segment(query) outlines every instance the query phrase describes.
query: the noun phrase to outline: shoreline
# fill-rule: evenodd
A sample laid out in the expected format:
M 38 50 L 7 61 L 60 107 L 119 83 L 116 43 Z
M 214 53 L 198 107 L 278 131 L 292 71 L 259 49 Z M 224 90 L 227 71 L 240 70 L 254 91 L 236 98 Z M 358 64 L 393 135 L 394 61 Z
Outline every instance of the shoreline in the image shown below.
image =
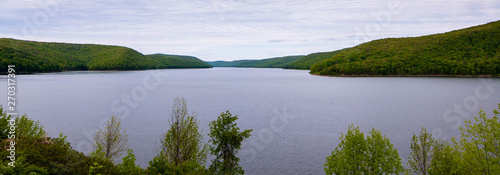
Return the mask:
M 57 71 L 39 72 L 19 72 L 15 74 L 24 75 L 36 74 L 47 73 L 58 73 L 76 71 L 82 71 L 87 72 L 98 71 L 109 72 L 126 71 L 143 71 L 148 70 L 165 69 L 212 69 L 210 68 L 154 68 L 150 69 L 138 69 L 120 70 L 116 69 L 110 70 L 67 70 Z M 1 72 L 0 75 L 7 75 L 9 74 L 5 72 Z
M 309 73 L 310 75 L 328 77 L 441 77 L 460 78 L 500 78 L 500 76 L 488 75 L 441 75 L 437 74 L 431 75 L 377 75 L 365 74 L 345 75 L 322 75 L 311 73 Z

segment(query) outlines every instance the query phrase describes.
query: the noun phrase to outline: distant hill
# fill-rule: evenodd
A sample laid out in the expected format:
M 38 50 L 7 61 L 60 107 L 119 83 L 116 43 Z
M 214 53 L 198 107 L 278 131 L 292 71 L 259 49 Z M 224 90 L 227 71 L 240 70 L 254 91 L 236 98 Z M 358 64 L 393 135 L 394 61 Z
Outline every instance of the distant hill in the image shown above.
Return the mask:
M 278 57 L 259 60 L 240 60 L 225 62 L 227 61 L 223 61 L 207 62 L 210 64 L 215 67 L 243 67 L 264 68 L 282 68 L 291 62 L 292 62 L 301 58 L 305 56 L 301 55 L 297 55 L 299 56 L 292 56 Z
M 316 63 L 311 68 L 311 73 L 321 75 L 386 75 L 390 76 L 419 75 L 470 76 L 486 75 L 493 76 L 500 76 L 500 21 L 495 21 L 487 24 L 449 32 L 441 34 L 437 34 L 419 37 L 397 38 L 391 38 L 376 40 L 370 42 L 364 43 L 352 48 L 345 49 L 337 53 L 330 58 Z
M 214 67 L 235 67 L 240 64 L 246 62 L 252 62 L 256 60 L 236 60 L 234 61 L 216 61 L 206 62 L 209 64 L 213 66 Z
M 16 71 L 19 73 L 50 72 L 76 70 L 133 70 L 142 69 L 165 68 L 169 68 L 171 62 L 179 62 L 178 59 L 184 59 L 184 56 L 157 58 L 147 57 L 140 53 L 132 49 L 119 46 L 88 44 L 49 43 L 45 42 L 25 41 L 12 39 L 0 38 L 0 73 L 7 73 L 7 65 L 11 64 L 16 65 Z M 193 65 L 182 63 L 185 68 L 201 67 L 199 65 L 204 62 L 198 59 L 199 61 L 190 61 Z M 210 67 L 208 64 L 204 67 Z M 180 68 L 178 65 L 176 68 Z M 187 59 L 192 60 L 192 58 Z
M 211 68 L 213 67 L 209 64 L 195 57 L 189 56 L 174 55 L 160 54 L 154 54 L 150 55 L 146 55 L 146 57 L 152 59 L 155 65 L 159 65 L 162 68 Z
M 313 53 L 296 60 L 292 62 L 290 62 L 286 65 L 283 66 L 284 69 L 302 69 L 307 70 L 315 63 L 319 62 L 323 60 L 328 59 L 340 52 L 342 50 L 336 50 L 338 51 L 327 52 Z
M 292 56 L 278 57 L 265 59 L 252 61 L 243 62 L 235 66 L 238 67 L 245 67 L 264 68 L 282 68 L 289 64 L 289 63 L 302 58 L 305 56 L 303 55 L 300 55 L 296 56 Z

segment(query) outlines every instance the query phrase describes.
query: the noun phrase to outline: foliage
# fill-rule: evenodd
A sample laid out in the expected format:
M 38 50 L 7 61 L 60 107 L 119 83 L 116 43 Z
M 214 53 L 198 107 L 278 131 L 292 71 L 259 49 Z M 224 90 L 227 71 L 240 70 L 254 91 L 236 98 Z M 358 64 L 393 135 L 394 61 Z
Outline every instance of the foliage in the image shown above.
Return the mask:
M 229 111 L 224 112 L 226 113 L 221 113 L 217 120 L 212 121 L 209 125 L 210 129 L 209 137 L 210 135 L 210 143 L 216 146 L 210 146 L 210 153 L 216 157 L 212 162 L 209 169 L 210 173 L 221 174 L 244 174 L 244 170 L 238 165 L 239 159 L 236 155 L 238 151 L 241 147 L 241 142 L 245 139 L 251 136 L 250 134 L 253 130 L 246 130 L 239 132 L 240 128 L 236 126 L 237 124 L 235 123 L 238 118 L 237 116 L 233 116 Z
M 107 122 L 104 129 L 102 128 L 98 131 L 94 137 L 93 147 L 95 154 L 103 154 L 105 158 L 114 161 L 115 158 L 121 156 L 122 152 L 128 149 L 128 136 L 125 132 L 125 128 L 123 131 L 121 128 L 121 120 L 114 116 L 112 116 Z
M 445 142 L 441 140 L 437 140 L 434 144 L 432 150 L 432 154 L 430 168 L 429 166 L 426 173 L 430 175 L 456 174 L 464 174 L 462 173 L 458 173 L 459 166 L 461 159 L 460 161 L 459 153 L 447 142 Z
M 490 118 L 486 118 L 486 113 L 481 109 L 478 117 L 474 117 L 475 121 L 474 123 L 469 120 L 465 120 L 465 126 L 460 128 L 461 133 L 461 137 L 459 141 L 453 140 L 456 150 L 460 152 L 461 161 L 460 167 L 465 169 L 472 174 L 500 174 L 500 121 L 498 117 L 499 113 L 498 110 L 494 110 L 494 117 Z M 500 103 L 499 108 L 500 110 Z
M 15 134 L 12 134 L 16 137 L 10 139 L 22 138 L 26 138 L 30 137 L 39 138 L 45 137 L 47 135 L 39 121 L 35 121 L 28 118 L 26 114 L 25 114 L 21 116 L 7 116 L 6 110 L 5 112 L 0 104 L 0 131 L 2 131 L 0 134 L 0 141 L 6 139 L 8 139 L 8 132 L 10 132 L 9 126 L 10 127 L 9 123 L 11 123 L 13 118 L 15 118 Z
M 234 61 L 218 61 L 206 62 L 208 63 L 214 67 L 235 67 L 240 64 L 248 62 L 253 62 L 258 60 L 236 60 Z
M 0 160 L 0 173 L 6 175 L 11 174 L 15 175 L 20 174 L 28 174 L 32 172 L 36 172 L 39 174 L 73 174 L 77 175 L 82 174 L 89 174 L 90 168 L 94 163 L 96 163 L 103 167 L 99 169 L 94 169 L 94 174 L 115 174 L 119 173 L 115 165 L 110 161 L 106 159 L 101 159 L 88 157 L 81 153 L 74 150 L 70 147 L 63 144 L 57 141 L 60 138 L 51 138 L 43 139 L 28 138 L 16 143 L 16 154 L 15 167 L 11 167 L 6 164 L 11 160 L 3 159 Z M 0 152 L 1 157 L 5 157 L 9 154 L 4 148 Z M 6 146 L 3 142 L 2 147 Z
M 424 168 L 416 168 L 421 170 L 416 172 L 420 174 L 492 174 L 500 174 L 500 121 L 498 118 L 499 111 L 494 110 L 495 117 L 487 118 L 485 113 L 481 110 L 478 117 L 474 117 L 475 122 L 468 120 L 465 121 L 464 126 L 460 128 L 461 132 L 461 136 L 459 140 L 452 138 L 453 145 L 450 144 L 441 140 L 433 141 L 432 136 L 423 130 L 419 138 L 419 142 L 417 148 L 412 142 L 412 157 L 415 151 L 414 148 L 421 149 L 422 143 L 432 143 L 429 150 L 433 153 L 430 156 L 430 164 Z M 412 158 L 411 156 L 409 164 L 418 164 L 416 160 L 412 162 Z M 428 159 L 429 153 L 425 154 Z M 420 151 L 418 154 L 424 155 Z M 413 170 L 415 170 L 414 165 L 412 165 Z M 414 136 L 413 142 L 416 137 Z
M 113 46 L 90 44 L 79 44 L 57 43 L 26 41 L 4 38 L 0 38 L 0 73 L 7 73 L 7 65 L 15 64 L 17 73 L 49 72 L 53 72 L 69 70 L 133 70 L 144 69 L 167 68 L 186 68 L 203 67 L 207 68 L 211 66 L 198 59 L 194 60 L 185 56 L 167 55 L 163 56 L 159 54 L 151 56 L 146 56 L 132 49 L 119 46 Z
M 426 175 L 431 165 L 432 155 L 434 145 L 437 144 L 434 138 L 432 138 L 432 135 L 428 133 L 427 132 L 426 128 L 421 127 L 421 131 L 419 136 L 418 136 L 414 134 L 413 135 L 411 142 L 411 151 L 408 164 L 413 172 L 418 174 L 422 174 Z
M 299 56 L 290 56 L 280 57 L 270 58 L 266 59 L 243 62 L 235 66 L 238 67 L 244 67 L 263 68 L 281 68 L 285 67 L 289 63 L 301 58 L 305 56 L 302 55 L 297 55 Z
M 148 169 L 151 172 L 159 173 L 187 174 L 192 173 L 196 174 L 205 169 L 204 165 L 206 160 L 208 150 L 207 145 L 203 143 L 203 138 L 199 130 L 199 123 L 195 114 L 189 115 L 188 113 L 187 102 L 184 98 L 178 97 L 173 102 L 171 118 L 169 122 L 170 128 L 164 136 L 162 140 L 161 149 L 160 153 L 151 161 L 149 162 L 150 166 Z
M 327 52 L 313 53 L 303 57 L 290 63 L 283 67 L 285 69 L 300 69 L 309 70 L 314 63 L 320 62 L 326 59 L 330 59 L 331 58 L 340 52 L 342 50 L 336 50 L 338 51 Z
M 127 154 L 126 156 L 122 158 L 122 163 L 117 165 L 117 166 L 119 170 L 120 174 L 127 175 L 136 175 L 145 174 L 144 170 L 138 165 L 135 164 L 136 159 L 134 153 L 133 155 L 133 150 L 129 149 L 127 150 Z
M 146 170 L 148 174 L 156 175 L 157 174 L 181 175 L 195 175 L 208 174 L 208 173 L 204 166 L 193 160 L 191 161 L 181 163 L 177 165 L 174 165 L 167 160 L 166 156 L 157 156 L 148 162 L 149 166 Z
M 151 55 L 146 55 L 146 57 L 151 59 L 156 67 L 157 68 L 211 68 L 213 67 L 209 64 L 195 57 L 189 56 L 174 55 L 158 54 L 153 54 Z
M 102 175 L 99 173 L 95 173 L 102 168 L 103 168 L 103 166 L 96 162 L 94 162 L 94 164 L 90 166 L 89 171 L 89 175 L 95 175 L 93 174 L 98 175 Z
M 243 67 L 264 68 L 282 68 L 294 61 L 303 57 L 305 57 L 302 55 L 299 55 L 295 56 L 290 56 L 280 57 L 270 58 L 259 60 L 247 60 L 225 61 L 221 61 L 207 62 L 210 64 L 215 67 Z
M 468 75 L 472 76 L 483 75 L 500 76 L 500 39 L 500 21 L 495 21 L 487 24 L 441 34 L 407 38 L 391 38 L 376 40 L 361 44 L 355 47 L 342 50 L 337 54 L 330 58 L 314 64 L 311 68 L 311 73 L 321 75 L 388 75 L 392 76 L 397 75 Z
M 355 127 L 351 124 L 346 134 L 342 134 L 340 138 L 341 143 L 336 147 L 331 156 L 326 157 L 327 161 L 324 165 L 326 174 L 386 174 L 403 173 L 404 169 L 401 164 L 401 160 L 396 150 L 390 142 L 389 139 L 382 135 L 379 130 L 372 129 L 369 135 L 365 138 L 364 134 L 359 129 L 359 127 Z

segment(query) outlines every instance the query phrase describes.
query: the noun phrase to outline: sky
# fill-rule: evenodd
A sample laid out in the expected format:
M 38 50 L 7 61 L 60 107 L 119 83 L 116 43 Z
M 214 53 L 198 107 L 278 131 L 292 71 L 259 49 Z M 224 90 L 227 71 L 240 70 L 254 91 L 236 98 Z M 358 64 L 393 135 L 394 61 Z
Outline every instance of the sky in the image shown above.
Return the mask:
M 115 45 L 129 47 L 144 54 L 163 53 L 195 56 L 205 61 L 251 59 L 259 59 L 292 55 L 305 55 L 316 52 L 332 51 L 353 46 L 376 39 L 392 37 L 411 37 L 446 32 L 500 20 L 500 1 L 496 0 L 318 0 L 83 0 L 2 0 L 0 8 L 0 38 L 10 38 L 37 41 Z

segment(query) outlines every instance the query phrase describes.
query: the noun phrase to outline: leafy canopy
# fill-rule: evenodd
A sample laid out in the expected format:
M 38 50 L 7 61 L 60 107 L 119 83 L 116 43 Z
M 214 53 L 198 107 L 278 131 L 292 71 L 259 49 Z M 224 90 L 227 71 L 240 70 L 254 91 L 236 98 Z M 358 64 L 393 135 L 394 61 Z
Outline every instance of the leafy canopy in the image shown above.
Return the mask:
M 171 128 L 166 132 L 161 141 L 160 153 L 155 158 L 149 162 L 150 166 L 148 170 L 153 173 L 172 174 L 202 174 L 205 170 L 204 164 L 206 160 L 208 149 L 208 145 L 203 143 L 203 138 L 199 129 L 199 122 L 195 113 L 191 115 L 188 113 L 187 102 L 184 98 L 179 97 L 175 98 L 169 123 Z
M 346 134 L 342 134 L 339 144 L 332 153 L 332 155 L 327 157 L 327 160 L 324 165 L 325 174 L 387 174 L 402 173 L 405 171 L 401 164 L 401 160 L 396 150 L 390 142 L 389 139 L 382 135 L 379 130 L 372 129 L 366 139 L 364 135 L 359 129 L 359 127 L 355 127 L 351 124 Z
M 216 157 L 212 162 L 209 169 L 211 173 L 220 174 L 244 174 L 244 170 L 238 165 L 239 159 L 236 155 L 241 146 L 243 140 L 251 136 L 250 134 L 253 130 L 245 130 L 241 132 L 239 127 L 237 127 L 236 121 L 238 117 L 233 115 L 228 111 L 220 114 L 217 120 L 212 121 L 209 125 L 210 129 L 209 137 L 210 135 L 210 143 L 214 146 L 210 146 L 210 153 Z

